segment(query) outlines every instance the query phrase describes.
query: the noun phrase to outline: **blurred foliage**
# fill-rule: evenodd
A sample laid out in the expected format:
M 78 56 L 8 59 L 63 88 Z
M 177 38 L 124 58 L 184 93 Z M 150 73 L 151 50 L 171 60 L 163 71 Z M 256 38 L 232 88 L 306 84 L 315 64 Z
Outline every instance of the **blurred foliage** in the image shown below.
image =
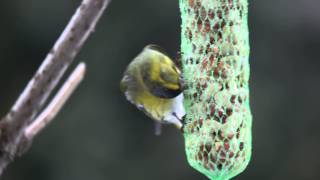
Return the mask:
M 153 133 L 153 123 L 145 116 L 126 101 L 118 88 L 120 78 L 127 64 L 146 44 L 155 43 L 164 47 L 174 57 L 180 46 L 180 22 L 178 2 L 170 0 L 138 0 L 134 1 L 124 0 L 113 0 L 93 34 L 82 50 L 76 61 L 85 61 L 88 66 L 88 72 L 84 82 L 80 86 L 53 123 L 37 138 L 29 152 L 9 166 L 2 179 L 9 180 L 31 179 L 38 180 L 90 179 L 94 180 L 117 179 L 122 180 L 131 179 L 176 180 L 207 179 L 188 166 L 185 155 L 183 137 L 172 127 L 166 127 L 162 136 L 156 137 Z M 256 179 L 265 180 L 276 179 L 306 180 L 319 178 L 320 159 L 315 157 L 320 150 L 319 136 L 320 114 L 319 110 L 320 74 L 318 56 L 320 44 L 320 14 L 317 9 L 320 5 L 320 1 L 302 0 L 295 1 L 285 0 L 281 1 L 271 0 L 269 1 L 251 1 L 249 11 L 251 50 L 251 105 L 253 112 L 253 156 L 247 170 L 235 179 Z M 0 1 L 0 79 L 1 87 L 0 100 L 1 104 L 0 112 L 3 117 L 38 67 L 72 15 L 81 0 L 66 1 L 62 0 L 49 1 L 45 0 L 16 1 Z

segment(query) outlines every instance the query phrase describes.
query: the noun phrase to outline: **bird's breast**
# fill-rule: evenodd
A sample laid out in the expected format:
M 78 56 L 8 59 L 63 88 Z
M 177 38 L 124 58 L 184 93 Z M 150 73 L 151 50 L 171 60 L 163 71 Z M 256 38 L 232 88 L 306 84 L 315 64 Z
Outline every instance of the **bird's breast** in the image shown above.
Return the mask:
M 173 102 L 172 99 L 166 99 L 157 97 L 146 91 L 141 93 L 140 93 L 137 98 L 137 102 L 142 105 L 147 113 L 151 115 L 153 119 L 160 121 L 162 120 L 167 113 L 171 111 L 172 103 Z

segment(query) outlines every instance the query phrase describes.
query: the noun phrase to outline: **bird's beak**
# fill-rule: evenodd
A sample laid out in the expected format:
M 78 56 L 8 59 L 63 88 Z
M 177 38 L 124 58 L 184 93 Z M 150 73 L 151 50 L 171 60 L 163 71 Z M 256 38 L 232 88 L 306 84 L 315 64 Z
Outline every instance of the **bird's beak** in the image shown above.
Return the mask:
M 185 90 L 185 82 L 182 76 L 180 76 L 179 79 L 179 87 L 181 91 Z

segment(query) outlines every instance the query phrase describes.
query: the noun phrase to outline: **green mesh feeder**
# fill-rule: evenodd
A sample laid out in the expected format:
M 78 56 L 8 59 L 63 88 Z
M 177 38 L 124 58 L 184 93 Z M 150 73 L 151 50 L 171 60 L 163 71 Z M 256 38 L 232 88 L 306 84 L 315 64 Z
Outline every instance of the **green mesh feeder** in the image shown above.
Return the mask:
M 248 84 L 250 67 L 249 66 L 249 47 L 247 17 L 247 0 L 179 0 L 182 19 L 182 32 L 181 36 L 182 68 L 187 88 L 184 93 L 185 97 L 185 106 L 187 114 L 185 118 L 184 134 L 185 142 L 185 148 L 188 161 L 191 166 L 208 177 L 213 180 L 227 180 L 241 173 L 247 166 L 251 156 L 251 132 L 252 118 L 249 105 L 249 89 Z

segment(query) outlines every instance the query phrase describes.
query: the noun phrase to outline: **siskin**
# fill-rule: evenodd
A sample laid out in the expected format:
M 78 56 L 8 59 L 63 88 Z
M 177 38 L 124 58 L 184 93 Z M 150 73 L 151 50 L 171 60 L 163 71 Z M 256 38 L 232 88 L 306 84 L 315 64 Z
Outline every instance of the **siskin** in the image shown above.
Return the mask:
M 123 77 L 120 83 L 120 89 L 125 95 L 128 101 L 135 105 L 138 109 L 142 111 L 149 117 L 155 121 L 155 132 L 158 136 L 161 132 L 161 124 L 173 124 L 179 129 L 183 127 L 181 120 L 185 113 L 183 102 L 183 82 L 179 68 L 176 65 L 166 54 L 161 48 L 155 45 L 148 45 L 143 50 L 128 66 L 124 73 Z

